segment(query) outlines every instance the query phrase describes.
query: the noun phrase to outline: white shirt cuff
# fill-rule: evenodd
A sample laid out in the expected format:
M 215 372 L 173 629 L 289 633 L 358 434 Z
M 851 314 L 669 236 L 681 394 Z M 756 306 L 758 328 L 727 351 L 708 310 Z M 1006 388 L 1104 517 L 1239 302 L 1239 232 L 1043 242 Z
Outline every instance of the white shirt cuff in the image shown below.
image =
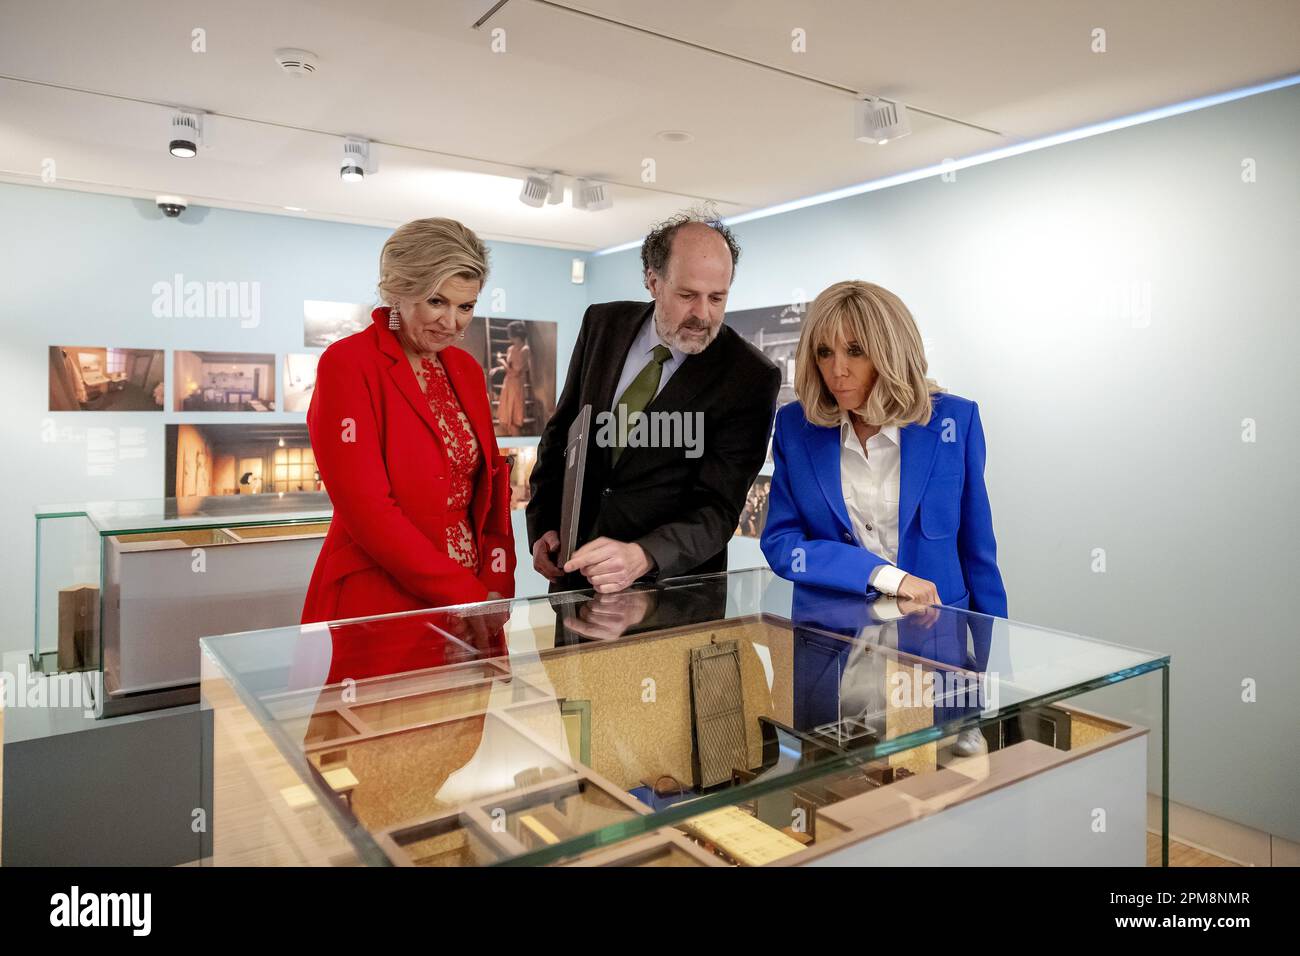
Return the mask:
M 869 585 L 884 594 L 896 595 L 903 579 L 907 574 L 895 566 L 888 564 L 882 564 L 875 568 L 869 577 Z

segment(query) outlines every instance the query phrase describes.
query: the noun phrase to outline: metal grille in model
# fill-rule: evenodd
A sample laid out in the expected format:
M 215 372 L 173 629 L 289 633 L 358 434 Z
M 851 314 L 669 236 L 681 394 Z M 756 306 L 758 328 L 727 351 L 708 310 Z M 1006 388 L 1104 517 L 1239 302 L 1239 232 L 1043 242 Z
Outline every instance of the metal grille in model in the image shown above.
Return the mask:
M 745 733 L 738 641 L 730 640 L 692 649 L 690 667 L 693 729 L 695 738 L 698 786 L 705 788 L 730 781 L 733 769 L 747 768 L 748 760 Z

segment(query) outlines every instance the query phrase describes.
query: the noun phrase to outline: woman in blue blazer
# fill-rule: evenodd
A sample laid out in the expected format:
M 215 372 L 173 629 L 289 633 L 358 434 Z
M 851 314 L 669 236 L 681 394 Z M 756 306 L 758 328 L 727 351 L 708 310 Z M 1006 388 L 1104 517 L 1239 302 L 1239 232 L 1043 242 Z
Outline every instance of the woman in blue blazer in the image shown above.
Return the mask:
M 894 293 L 867 282 L 849 281 L 829 286 L 811 305 L 796 352 L 795 388 L 800 400 L 781 408 L 775 419 L 769 510 L 760 545 L 775 572 L 795 582 L 860 594 L 873 590 L 925 606 L 943 604 L 1006 617 L 1006 594 L 996 560 L 996 544 L 984 478 L 985 444 L 976 403 L 944 392 L 929 378 L 920 334 L 908 309 Z

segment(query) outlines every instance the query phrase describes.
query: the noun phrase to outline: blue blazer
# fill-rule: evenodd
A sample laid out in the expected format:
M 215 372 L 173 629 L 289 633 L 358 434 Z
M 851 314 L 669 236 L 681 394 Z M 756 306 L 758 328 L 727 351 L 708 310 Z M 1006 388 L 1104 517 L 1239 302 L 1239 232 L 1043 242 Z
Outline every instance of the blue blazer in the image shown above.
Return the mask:
M 900 428 L 901 463 L 897 567 L 935 583 L 942 603 L 1004 618 L 1007 614 L 1006 594 L 996 560 L 996 545 L 984 477 L 985 443 L 976 403 L 949 393 L 934 393 L 930 423 Z M 769 493 L 768 513 L 760 547 L 776 573 L 794 582 L 866 595 L 870 573 L 886 560 L 858 544 L 843 498 L 840 465 L 840 428 L 816 426 L 805 420 L 801 404 L 791 402 L 777 412 L 773 441 L 774 472 Z

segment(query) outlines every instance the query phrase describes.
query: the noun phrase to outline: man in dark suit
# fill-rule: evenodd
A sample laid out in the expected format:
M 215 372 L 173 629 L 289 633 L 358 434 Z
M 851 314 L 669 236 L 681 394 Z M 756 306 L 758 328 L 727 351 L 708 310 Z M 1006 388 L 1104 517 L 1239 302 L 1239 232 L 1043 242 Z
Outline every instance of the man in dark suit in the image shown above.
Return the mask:
M 657 579 L 726 570 L 726 547 L 735 529 L 748 490 L 765 458 L 781 376 L 772 361 L 724 324 L 724 311 L 740 250 L 725 225 L 707 216 L 681 214 L 653 229 L 642 245 L 643 280 L 655 301 L 594 304 L 586 311 L 557 408 L 542 434 L 527 509 L 528 532 L 536 569 L 552 582 L 551 591 L 593 587 L 602 594 L 622 590 L 640 578 Z M 579 522 L 579 547 L 564 568 L 556 566 L 563 497 L 565 444 L 570 426 L 585 404 L 592 405 L 592 425 Z M 649 427 L 640 440 L 617 425 L 632 422 L 640 411 Z M 646 443 L 644 437 L 671 433 L 678 441 Z

